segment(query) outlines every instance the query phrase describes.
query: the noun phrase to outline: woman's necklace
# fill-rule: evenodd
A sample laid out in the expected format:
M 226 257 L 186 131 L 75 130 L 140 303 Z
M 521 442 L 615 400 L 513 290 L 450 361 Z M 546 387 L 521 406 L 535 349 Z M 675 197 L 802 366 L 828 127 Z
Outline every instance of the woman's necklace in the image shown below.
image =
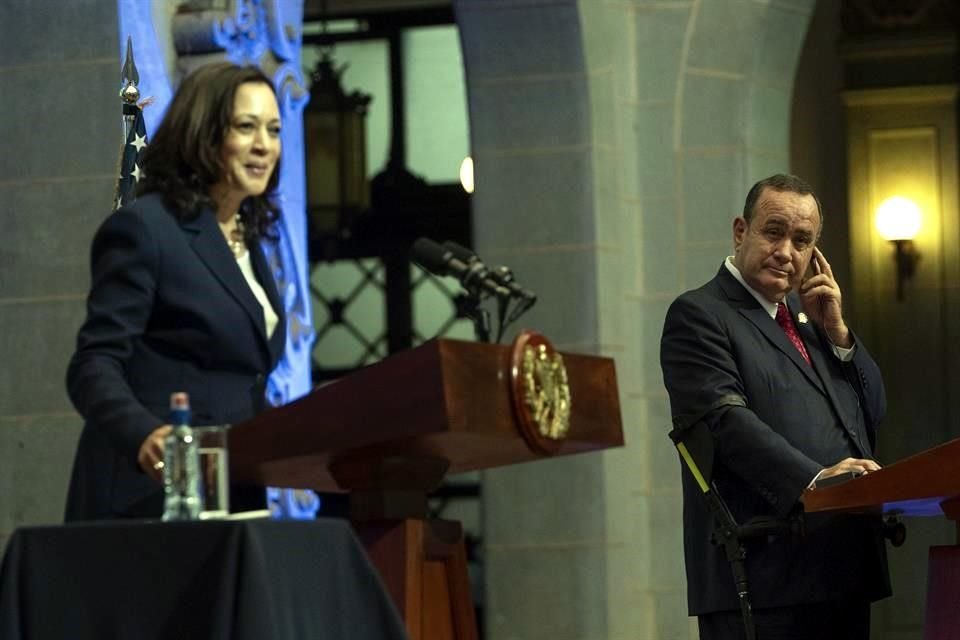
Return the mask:
M 235 258 L 239 259 L 246 253 L 245 236 L 245 227 L 238 212 L 235 217 L 235 225 L 233 229 L 228 232 L 224 231 L 225 237 L 230 248 Z

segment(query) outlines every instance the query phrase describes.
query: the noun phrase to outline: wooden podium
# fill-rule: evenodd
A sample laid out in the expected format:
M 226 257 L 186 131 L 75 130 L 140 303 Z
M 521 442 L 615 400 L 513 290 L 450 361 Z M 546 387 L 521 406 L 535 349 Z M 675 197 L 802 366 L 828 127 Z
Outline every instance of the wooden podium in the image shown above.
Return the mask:
M 806 511 L 878 512 L 908 516 L 945 516 L 956 523 L 960 543 L 960 439 L 956 439 L 890 465 L 878 471 L 837 485 L 805 491 L 802 499 Z M 924 640 L 951 640 L 960 637 L 960 545 L 931 547 L 929 557 L 926 611 L 924 630 Z
M 477 635 L 460 523 L 427 519 L 427 493 L 438 487 L 446 473 L 459 473 L 546 458 L 522 434 L 511 391 L 512 349 L 506 346 L 438 339 L 371 365 L 287 405 L 270 410 L 230 429 L 230 473 L 233 482 L 350 493 L 351 521 L 402 614 L 412 640 L 475 639 Z M 549 455 L 565 455 L 622 446 L 623 440 L 615 368 L 612 359 L 563 353 L 571 400 L 568 432 Z

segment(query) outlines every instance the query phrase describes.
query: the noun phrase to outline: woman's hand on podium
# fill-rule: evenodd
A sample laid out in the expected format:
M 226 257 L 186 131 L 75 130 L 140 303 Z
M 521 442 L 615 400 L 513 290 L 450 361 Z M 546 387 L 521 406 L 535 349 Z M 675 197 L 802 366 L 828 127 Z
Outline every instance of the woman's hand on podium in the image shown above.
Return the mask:
M 162 483 L 163 479 L 164 459 L 164 448 L 166 436 L 172 431 L 172 425 L 167 424 L 154 429 L 142 443 L 138 452 L 138 464 L 145 473 L 157 481 Z

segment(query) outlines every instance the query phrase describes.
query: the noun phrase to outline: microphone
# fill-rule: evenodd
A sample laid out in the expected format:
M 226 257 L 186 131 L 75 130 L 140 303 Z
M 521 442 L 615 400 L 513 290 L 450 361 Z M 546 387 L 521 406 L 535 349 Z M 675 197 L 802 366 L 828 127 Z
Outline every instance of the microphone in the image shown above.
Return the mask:
M 448 248 L 437 243 L 425 237 L 421 237 L 414 242 L 411 248 L 413 259 L 421 266 L 432 273 L 439 275 L 449 275 L 456 278 L 470 291 L 479 290 L 501 298 L 507 298 L 511 297 L 511 291 L 497 282 L 492 276 L 491 272 L 478 260 L 472 262 L 463 260 Z
M 536 302 L 537 297 L 534 292 L 519 285 L 514 278 L 511 270 L 505 266 L 499 266 L 489 270 L 490 276 L 495 282 L 509 291 L 511 297 L 524 299 L 528 308 Z M 447 241 L 442 246 L 451 252 L 456 259 L 467 264 L 477 264 L 485 268 L 479 257 L 469 249 L 452 241 Z

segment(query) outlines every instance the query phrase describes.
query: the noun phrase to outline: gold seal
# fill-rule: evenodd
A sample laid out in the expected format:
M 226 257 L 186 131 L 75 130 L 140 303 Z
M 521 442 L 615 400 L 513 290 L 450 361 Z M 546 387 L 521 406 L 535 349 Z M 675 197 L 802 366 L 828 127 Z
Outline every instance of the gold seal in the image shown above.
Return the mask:
M 512 355 L 511 386 L 515 413 L 521 433 L 532 448 L 542 453 L 551 454 L 558 450 L 570 429 L 571 403 L 571 394 L 563 358 L 543 335 L 532 332 L 523 332 L 514 342 Z

